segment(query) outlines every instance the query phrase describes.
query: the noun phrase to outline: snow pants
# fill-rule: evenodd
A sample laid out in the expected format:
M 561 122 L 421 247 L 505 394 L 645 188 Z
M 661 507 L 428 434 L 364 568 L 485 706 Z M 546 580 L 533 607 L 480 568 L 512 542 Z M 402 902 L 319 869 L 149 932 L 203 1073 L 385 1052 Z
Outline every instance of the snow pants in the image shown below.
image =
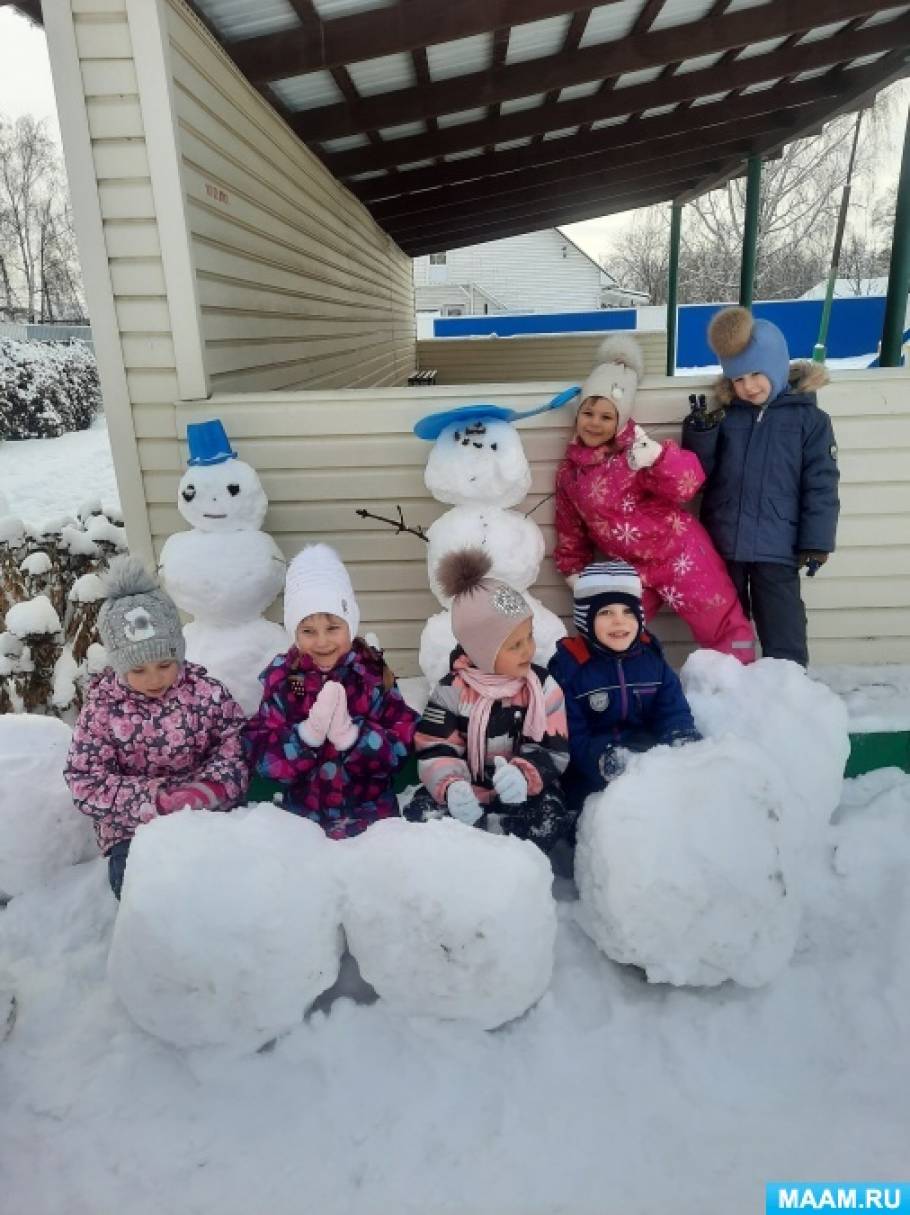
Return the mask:
M 763 656 L 791 660 L 804 667 L 808 666 L 807 621 L 805 608 L 801 596 L 799 571 L 796 567 L 779 563 L 756 563 L 728 562 L 728 568 L 745 613 L 754 618 Z
M 650 620 L 663 602 L 685 621 L 699 646 L 731 654 L 745 665 L 755 661 L 755 633 L 727 567 L 701 525 L 693 518 L 687 527 L 687 545 L 673 557 L 633 562 L 642 580 L 643 588 L 642 602 L 646 620 Z
M 508 805 L 496 799 L 482 808 L 485 812 L 475 825 L 482 829 L 531 841 L 547 853 L 561 838 L 574 845 L 574 830 L 578 812 L 569 810 L 561 788 L 550 788 L 530 797 L 522 804 Z M 446 816 L 449 812 L 435 800 L 425 786 L 420 786 L 411 801 L 402 811 L 402 816 L 411 822 L 425 822 Z
M 126 865 L 131 842 L 131 840 L 115 843 L 107 854 L 109 879 L 111 888 L 118 901 L 120 900 Z

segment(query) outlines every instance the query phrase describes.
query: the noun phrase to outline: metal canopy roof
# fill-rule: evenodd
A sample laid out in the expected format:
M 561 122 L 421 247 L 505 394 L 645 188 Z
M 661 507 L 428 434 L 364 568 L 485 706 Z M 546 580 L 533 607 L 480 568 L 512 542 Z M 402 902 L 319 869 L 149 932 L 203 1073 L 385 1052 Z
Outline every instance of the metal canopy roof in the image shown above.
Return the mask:
M 881 87 L 910 72 L 910 5 L 864 0 L 610 0 L 594 5 L 573 0 L 187 0 L 245 75 L 406 252 L 418 255 L 674 199 L 688 199 L 740 173 L 749 154 L 767 153 L 868 101 Z

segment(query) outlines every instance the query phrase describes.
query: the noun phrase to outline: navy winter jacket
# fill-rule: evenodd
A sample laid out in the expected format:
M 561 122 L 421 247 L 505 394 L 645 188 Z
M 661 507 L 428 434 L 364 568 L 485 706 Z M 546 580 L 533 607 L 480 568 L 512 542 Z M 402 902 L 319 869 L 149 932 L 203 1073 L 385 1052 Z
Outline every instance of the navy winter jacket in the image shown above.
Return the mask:
M 809 364 L 793 364 L 790 389 L 761 409 L 732 397 L 721 425 L 700 432 L 688 418 L 684 424 L 682 446 L 698 455 L 706 475 L 700 518 L 723 558 L 729 561 L 797 564 L 800 551 L 833 552 L 839 510 L 836 447 L 830 417 L 817 406 L 813 388 L 827 379 L 822 369 Z M 721 381 L 731 393 L 730 381 Z
M 658 640 L 645 632 L 626 653 L 609 657 L 591 646 L 581 637 L 563 638 L 549 664 L 549 672 L 563 689 L 569 733 L 570 764 L 563 782 L 571 806 L 579 806 L 590 792 L 604 788 L 608 780 L 622 769 L 617 749 L 644 751 L 655 745 L 694 741 L 700 738 L 678 677 L 665 659 Z

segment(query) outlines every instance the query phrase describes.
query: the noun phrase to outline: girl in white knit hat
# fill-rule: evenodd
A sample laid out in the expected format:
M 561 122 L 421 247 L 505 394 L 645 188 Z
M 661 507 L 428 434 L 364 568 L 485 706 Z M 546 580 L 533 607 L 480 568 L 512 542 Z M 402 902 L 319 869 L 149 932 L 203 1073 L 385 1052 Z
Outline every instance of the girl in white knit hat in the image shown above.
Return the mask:
M 644 367 L 641 350 L 633 337 L 615 334 L 602 342 L 594 369 L 582 387 L 575 433 L 557 473 L 555 564 L 571 584 L 597 554 L 630 562 L 641 578 L 644 613 L 650 620 L 663 601 L 687 622 L 698 645 L 731 653 L 745 664 L 755 659 L 754 635 L 725 566 L 703 526 L 683 507 L 694 497 L 705 477 L 697 458 L 671 441 L 653 441 L 633 419 L 634 396 Z
M 317 822 L 332 839 L 357 835 L 375 821 L 399 813 L 391 778 L 408 756 L 418 716 L 405 703 L 381 654 L 356 635 L 361 616 L 347 571 L 335 551 L 322 543 L 304 548 L 288 566 L 284 599 L 284 624 L 296 642 L 286 654 L 278 655 L 262 675 L 263 693 L 259 711 L 244 727 L 244 747 L 256 774 L 282 784 L 284 808 Z

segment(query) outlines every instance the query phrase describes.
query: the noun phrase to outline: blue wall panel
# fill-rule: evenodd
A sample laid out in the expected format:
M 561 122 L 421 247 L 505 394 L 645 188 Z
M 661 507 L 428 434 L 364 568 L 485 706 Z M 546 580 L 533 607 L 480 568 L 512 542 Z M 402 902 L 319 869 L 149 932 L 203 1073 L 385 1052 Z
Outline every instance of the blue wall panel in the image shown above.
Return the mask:
M 598 311 L 554 314 L 498 314 L 483 316 L 474 315 L 460 317 L 438 318 L 434 319 L 434 336 L 438 338 L 478 336 L 495 334 L 501 337 L 518 335 L 564 333 L 607 330 L 635 330 L 637 316 L 636 309 L 611 309 Z

